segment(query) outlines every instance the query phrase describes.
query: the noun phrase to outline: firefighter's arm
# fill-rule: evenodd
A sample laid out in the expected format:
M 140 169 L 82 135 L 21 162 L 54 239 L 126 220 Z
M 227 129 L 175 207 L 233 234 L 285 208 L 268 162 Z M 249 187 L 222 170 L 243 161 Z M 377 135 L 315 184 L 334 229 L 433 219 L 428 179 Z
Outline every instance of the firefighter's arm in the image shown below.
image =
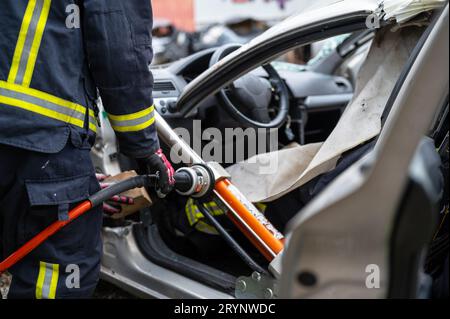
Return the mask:
M 118 139 L 121 152 L 138 160 L 141 167 L 151 173 L 159 172 L 159 193 L 164 195 L 170 192 L 174 185 L 174 171 L 170 163 L 161 151 L 156 131 L 152 93 L 153 83 L 153 78 L 148 66 L 152 62 L 153 54 L 151 45 L 152 15 L 150 0 L 83 0 L 83 31 L 89 66 L 111 123 Z
M 151 44 L 152 12 L 150 0 L 83 0 L 83 29 L 84 41 L 90 69 L 101 96 L 106 111 L 118 139 L 121 152 L 133 158 L 145 158 L 155 153 L 160 148 L 156 132 L 152 94 L 153 78 L 148 66 L 152 62 L 153 54 Z

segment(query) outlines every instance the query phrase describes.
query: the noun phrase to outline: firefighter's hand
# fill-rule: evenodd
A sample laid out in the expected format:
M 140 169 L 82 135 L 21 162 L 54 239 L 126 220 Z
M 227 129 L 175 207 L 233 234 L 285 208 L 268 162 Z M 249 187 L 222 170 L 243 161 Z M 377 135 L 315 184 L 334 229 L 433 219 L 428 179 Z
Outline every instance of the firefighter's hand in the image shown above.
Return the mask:
M 103 203 L 103 212 L 109 215 L 119 214 L 122 210 L 121 204 L 122 205 L 131 205 L 135 204 L 133 198 L 128 197 L 119 195 L 115 195 L 117 196 L 114 196 L 109 200 L 107 202 Z M 97 180 L 99 181 L 101 189 L 109 188 L 108 187 L 112 185 L 109 183 L 103 182 L 110 176 L 108 176 L 101 174 L 96 174 Z
M 146 158 L 142 159 L 138 159 L 138 162 L 146 168 L 148 174 L 152 174 L 156 173 L 159 174 L 159 180 L 157 192 L 160 197 L 163 197 L 168 194 L 173 190 L 175 183 L 174 176 L 175 172 L 172 166 L 164 154 L 161 149 L 154 154 Z

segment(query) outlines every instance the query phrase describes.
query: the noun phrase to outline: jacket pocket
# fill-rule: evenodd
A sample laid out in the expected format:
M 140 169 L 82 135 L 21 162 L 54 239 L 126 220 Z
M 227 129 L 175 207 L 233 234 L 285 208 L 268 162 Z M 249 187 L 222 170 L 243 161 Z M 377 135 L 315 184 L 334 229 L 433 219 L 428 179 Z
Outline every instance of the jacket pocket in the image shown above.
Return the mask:
M 83 176 L 60 179 L 41 180 L 35 181 L 30 180 L 26 181 L 26 186 L 31 206 L 31 207 L 48 206 L 55 206 L 63 213 L 67 207 L 74 203 L 87 199 L 89 196 L 89 183 L 90 175 Z M 61 220 L 63 214 L 60 217 Z
M 29 180 L 25 182 L 30 205 L 24 220 L 23 231 L 23 240 L 27 241 L 42 231 L 51 224 L 59 220 L 64 221 L 68 219 L 68 212 L 90 196 L 90 188 L 92 188 L 91 175 L 79 176 L 61 179 L 35 180 Z M 56 249 L 62 253 L 72 254 L 78 251 L 83 247 L 86 228 L 86 220 L 83 216 L 64 227 L 56 234 L 49 239 L 52 249 Z

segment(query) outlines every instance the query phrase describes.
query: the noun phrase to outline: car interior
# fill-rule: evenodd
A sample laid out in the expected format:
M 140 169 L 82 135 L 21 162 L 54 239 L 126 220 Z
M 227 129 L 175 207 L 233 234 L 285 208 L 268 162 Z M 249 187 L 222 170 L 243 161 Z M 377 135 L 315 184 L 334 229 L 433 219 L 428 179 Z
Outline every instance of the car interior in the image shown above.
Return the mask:
M 279 128 L 277 149 L 283 149 L 293 143 L 301 145 L 325 141 L 336 126 L 353 96 L 357 82 L 357 76 L 375 36 L 373 31 L 365 30 L 347 35 L 334 47 L 305 65 L 297 65 L 284 62 L 281 57 L 254 70 L 202 102 L 193 115 L 185 116 L 177 110 L 177 100 L 184 88 L 196 77 L 230 53 L 237 49 L 240 45 L 229 45 L 200 52 L 168 65 L 151 67 L 155 79 L 154 90 L 155 106 L 160 115 L 174 128 L 182 127 L 192 132 L 194 120 L 201 120 L 202 129 L 216 128 L 223 132 L 226 128 Z M 138 215 L 122 220 L 105 219 L 105 224 L 109 227 L 123 226 L 138 221 L 133 228 L 134 235 L 142 252 L 150 261 L 225 292 L 233 292 L 237 276 L 248 275 L 253 272 L 227 244 L 219 235 L 199 231 L 188 219 L 185 212 L 189 199 L 172 193 L 166 199 L 156 201 L 152 207 L 144 210 Z M 376 138 L 344 154 L 334 170 L 315 179 L 291 193 L 273 202 L 258 206 L 278 229 L 283 232 L 290 219 L 316 196 L 338 175 L 373 149 Z M 440 152 L 443 163 L 448 168 L 448 112 L 448 101 L 437 119 L 431 134 L 432 143 Z M 217 219 L 247 253 L 263 268 L 267 268 L 267 262 L 227 218 L 219 215 Z M 438 234 L 446 234 L 443 223 L 435 236 L 437 240 L 433 246 L 427 268 L 430 273 L 438 273 L 436 258 L 443 258 L 448 242 Z M 135 163 L 120 155 L 120 163 L 123 170 L 135 168 Z M 251 95 L 253 85 L 266 93 L 256 97 Z M 448 198 L 444 198 L 440 210 L 448 210 Z M 448 197 L 448 179 L 443 186 Z M 235 139 L 231 141 L 225 140 L 221 143 L 236 143 Z M 224 163 L 225 168 L 236 163 Z

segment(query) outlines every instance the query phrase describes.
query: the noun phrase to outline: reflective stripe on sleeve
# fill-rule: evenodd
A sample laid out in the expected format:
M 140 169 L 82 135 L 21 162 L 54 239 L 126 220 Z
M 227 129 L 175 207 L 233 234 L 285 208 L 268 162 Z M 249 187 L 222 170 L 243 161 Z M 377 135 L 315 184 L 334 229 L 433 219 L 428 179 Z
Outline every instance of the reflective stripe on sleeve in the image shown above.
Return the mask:
M 135 132 L 143 130 L 151 126 L 155 121 L 154 113 L 155 111 L 154 105 L 148 108 L 139 112 L 125 115 L 117 115 L 107 114 L 112 127 L 116 132 Z

